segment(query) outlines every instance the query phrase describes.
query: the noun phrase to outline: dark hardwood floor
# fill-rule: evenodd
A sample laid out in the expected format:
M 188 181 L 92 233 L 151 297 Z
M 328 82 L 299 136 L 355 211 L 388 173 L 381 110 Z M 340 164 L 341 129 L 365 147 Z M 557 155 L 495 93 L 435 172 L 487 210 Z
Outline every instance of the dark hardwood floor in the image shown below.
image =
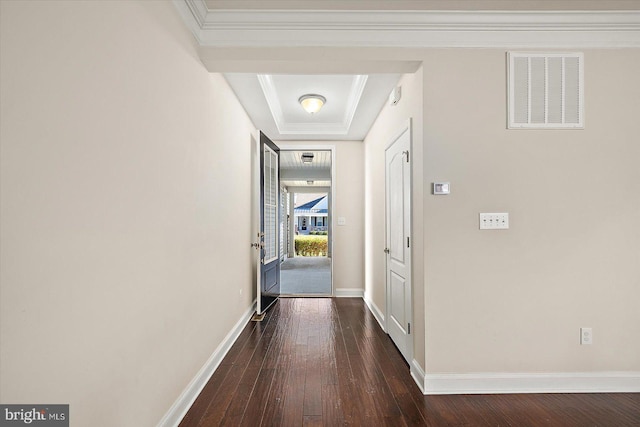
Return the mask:
M 423 396 L 410 376 L 409 368 L 393 344 L 359 298 L 282 298 L 267 314 L 262 322 L 248 324 L 183 420 L 180 426 L 336 426 L 343 425 L 366 426 L 586 426 L 640 426 L 640 394 L 560 394 Z

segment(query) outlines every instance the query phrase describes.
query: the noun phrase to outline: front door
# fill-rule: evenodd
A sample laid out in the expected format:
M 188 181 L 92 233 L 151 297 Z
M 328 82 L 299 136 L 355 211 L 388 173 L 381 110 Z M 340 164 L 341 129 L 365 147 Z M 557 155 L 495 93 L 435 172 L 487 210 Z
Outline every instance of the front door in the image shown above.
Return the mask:
M 276 301 L 280 294 L 280 228 L 281 220 L 280 197 L 279 164 L 279 148 L 263 133 L 259 132 L 260 183 L 259 222 L 259 245 L 257 299 L 257 314 L 262 314 Z
M 386 266 L 387 332 L 407 361 L 411 363 L 413 344 L 411 333 L 412 306 L 411 275 L 411 181 L 410 154 L 411 138 L 410 121 L 403 130 L 392 142 L 385 152 L 385 175 L 386 237 L 386 247 L 387 261 Z

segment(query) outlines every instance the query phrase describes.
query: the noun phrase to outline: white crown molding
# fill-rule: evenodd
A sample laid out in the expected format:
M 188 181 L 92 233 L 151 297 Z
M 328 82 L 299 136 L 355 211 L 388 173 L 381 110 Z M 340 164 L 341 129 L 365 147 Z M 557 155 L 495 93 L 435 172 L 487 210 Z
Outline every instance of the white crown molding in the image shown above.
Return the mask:
M 257 77 L 279 133 L 282 135 L 315 135 L 319 134 L 332 135 L 347 135 L 349 131 L 358 106 L 362 96 L 368 77 L 367 75 L 358 75 L 354 76 L 346 103 L 343 119 L 339 122 L 323 123 L 308 122 L 292 123 L 286 121 L 284 115 L 272 75 L 262 74 L 258 74 Z
M 571 372 L 549 373 L 480 373 L 458 374 L 426 374 L 414 360 L 411 366 L 411 374 L 424 395 L 461 394 L 500 394 L 523 393 L 579 393 L 640 392 L 640 372 Z
M 207 47 L 432 47 L 489 48 L 493 47 L 516 48 L 604 48 L 640 47 L 640 11 L 459 11 L 319 10 L 208 10 L 203 0 L 174 0 L 175 5 L 201 46 Z
M 343 123 L 343 127 L 348 131 L 350 128 L 355 114 L 363 93 L 368 77 L 367 75 L 357 75 L 353 77 L 353 81 L 350 92 L 347 99 L 347 103 L 345 109 L 345 113 Z
M 204 0 L 173 0 L 173 2 L 183 20 L 187 25 L 198 42 L 198 43 L 202 45 L 201 36 L 201 32 L 206 20 L 208 9 Z
M 258 74 L 257 77 L 270 111 L 277 127 L 279 132 L 282 134 L 282 128 L 285 122 L 284 116 L 277 92 L 271 75 L 262 74 Z

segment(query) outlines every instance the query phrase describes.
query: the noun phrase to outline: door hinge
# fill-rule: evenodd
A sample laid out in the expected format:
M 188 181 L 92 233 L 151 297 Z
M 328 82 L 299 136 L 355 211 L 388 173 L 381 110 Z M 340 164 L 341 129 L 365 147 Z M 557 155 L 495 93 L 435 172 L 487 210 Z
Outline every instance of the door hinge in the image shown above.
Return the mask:
M 411 327 L 410 323 L 408 323 L 407 334 L 410 334 L 411 332 L 410 325 Z
M 407 248 L 411 247 L 410 246 L 410 237 L 407 237 Z

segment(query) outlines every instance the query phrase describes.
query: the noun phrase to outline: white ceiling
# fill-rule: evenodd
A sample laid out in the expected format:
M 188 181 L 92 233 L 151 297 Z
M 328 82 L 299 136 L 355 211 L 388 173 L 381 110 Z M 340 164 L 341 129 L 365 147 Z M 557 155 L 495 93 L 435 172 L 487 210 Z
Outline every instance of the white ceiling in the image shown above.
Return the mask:
M 326 150 L 304 150 L 300 151 L 280 150 L 280 179 L 281 185 L 288 187 L 329 187 L 331 184 L 331 152 Z M 312 163 L 303 163 L 301 157 L 303 153 L 312 153 L 314 156 Z M 308 180 L 313 180 L 312 184 L 308 184 Z
M 303 150 L 299 151 L 281 150 L 280 155 L 280 165 L 281 169 L 294 170 L 330 170 L 331 166 L 331 151 L 327 150 Z M 312 153 L 314 157 L 312 163 L 306 163 L 302 162 L 301 157 L 303 153 Z
M 338 74 L 268 74 L 226 73 L 225 77 L 257 128 L 274 140 L 363 140 L 375 119 L 387 100 L 393 88 L 397 85 L 400 74 L 372 74 L 368 75 Z M 319 94 L 326 98 L 326 105 L 317 113 L 312 115 L 304 111 L 297 100 L 304 94 Z

